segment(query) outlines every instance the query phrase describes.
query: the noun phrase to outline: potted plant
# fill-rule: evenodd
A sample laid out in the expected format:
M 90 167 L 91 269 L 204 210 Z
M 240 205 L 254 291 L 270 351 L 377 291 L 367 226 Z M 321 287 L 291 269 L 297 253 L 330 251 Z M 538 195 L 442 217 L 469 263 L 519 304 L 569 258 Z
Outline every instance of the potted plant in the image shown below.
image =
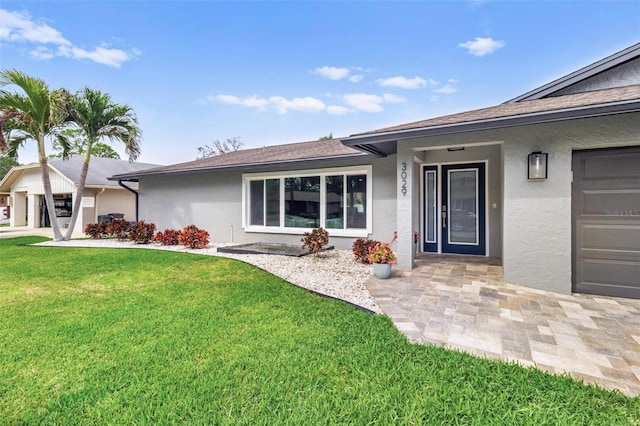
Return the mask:
M 379 242 L 369 249 L 369 260 L 373 265 L 373 270 L 374 274 L 377 278 L 386 279 L 391 275 L 391 265 L 396 263 L 397 259 L 391 248 L 390 244 L 382 242 Z

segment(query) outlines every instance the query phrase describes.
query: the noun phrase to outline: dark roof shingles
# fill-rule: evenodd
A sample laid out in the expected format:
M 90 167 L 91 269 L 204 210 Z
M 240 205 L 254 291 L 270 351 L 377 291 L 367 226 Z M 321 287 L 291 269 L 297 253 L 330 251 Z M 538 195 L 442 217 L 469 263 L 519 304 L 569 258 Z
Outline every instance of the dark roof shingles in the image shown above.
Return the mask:
M 446 125 L 452 125 L 470 122 L 502 118 L 528 114 L 541 113 L 588 106 L 634 100 L 640 99 L 640 84 L 622 87 L 581 93 L 556 97 L 510 103 L 424 120 L 384 128 L 372 131 L 352 135 L 352 137 L 391 132 Z

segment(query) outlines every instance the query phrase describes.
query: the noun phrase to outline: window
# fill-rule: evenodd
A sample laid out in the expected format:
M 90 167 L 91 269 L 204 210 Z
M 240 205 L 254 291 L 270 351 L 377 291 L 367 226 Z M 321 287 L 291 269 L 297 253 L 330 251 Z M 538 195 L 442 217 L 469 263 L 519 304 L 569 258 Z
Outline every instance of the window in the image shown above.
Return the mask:
M 245 193 L 246 231 L 267 232 L 301 233 L 308 229 L 322 227 L 331 230 L 334 235 L 357 236 L 365 236 L 370 232 L 371 214 L 369 210 L 371 166 L 362 166 L 358 168 L 331 169 L 314 173 L 292 172 L 287 174 L 245 175 Z
M 269 179 L 265 180 L 254 180 L 250 181 L 250 197 L 252 201 L 250 211 L 250 224 L 261 226 L 280 226 L 280 205 L 279 200 L 280 196 L 279 185 L 279 179 Z

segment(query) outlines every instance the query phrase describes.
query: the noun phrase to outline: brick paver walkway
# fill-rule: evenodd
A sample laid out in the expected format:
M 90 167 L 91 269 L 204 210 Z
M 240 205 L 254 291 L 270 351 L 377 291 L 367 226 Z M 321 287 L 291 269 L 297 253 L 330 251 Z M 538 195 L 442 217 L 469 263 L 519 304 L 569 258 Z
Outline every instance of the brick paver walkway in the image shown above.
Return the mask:
M 628 395 L 640 395 L 640 300 L 576 294 L 566 295 L 536 290 L 503 282 L 500 260 L 470 256 L 420 255 L 412 272 L 395 271 L 390 279 L 384 280 L 373 278 L 367 281 L 366 286 L 384 313 L 392 319 L 397 328 L 415 342 L 426 342 L 468 352 L 479 356 L 514 361 L 526 366 L 534 366 L 555 373 L 567 373 L 588 383 L 595 383 L 608 389 L 617 389 Z

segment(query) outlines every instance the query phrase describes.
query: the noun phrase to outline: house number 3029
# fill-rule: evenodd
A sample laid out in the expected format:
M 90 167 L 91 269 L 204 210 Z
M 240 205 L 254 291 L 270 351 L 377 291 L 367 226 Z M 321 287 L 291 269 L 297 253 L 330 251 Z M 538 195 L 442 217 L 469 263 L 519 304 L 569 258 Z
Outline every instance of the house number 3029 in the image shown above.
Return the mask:
M 404 197 L 407 193 L 407 166 L 406 162 L 403 162 L 402 164 L 400 176 L 402 185 L 401 187 L 401 191 Z

